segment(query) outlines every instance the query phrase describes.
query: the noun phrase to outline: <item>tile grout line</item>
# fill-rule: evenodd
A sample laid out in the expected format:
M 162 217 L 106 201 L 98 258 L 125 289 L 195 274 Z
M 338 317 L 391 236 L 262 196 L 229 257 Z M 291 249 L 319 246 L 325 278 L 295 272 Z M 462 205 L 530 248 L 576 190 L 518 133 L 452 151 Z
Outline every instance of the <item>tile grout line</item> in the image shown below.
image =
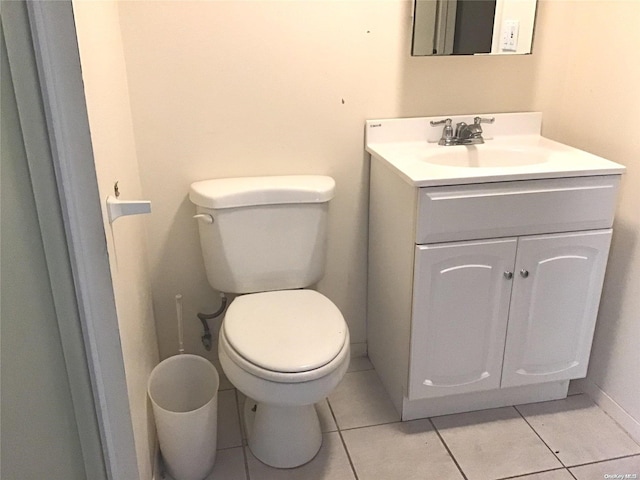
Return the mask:
M 578 478 L 570 469 L 634 457 L 640 457 L 640 453 L 634 453 L 571 465 L 565 465 L 558 455 L 560 450 L 556 453 L 523 414 L 516 405 L 512 405 L 520 416 L 558 461 L 562 466 L 500 478 L 495 480 L 515 480 L 532 475 L 564 470 L 568 472 L 571 479 L 578 480 Z M 343 434 L 348 431 L 379 426 L 403 423 L 401 420 L 344 428 L 339 425 L 335 412 L 327 396 L 327 405 L 344 449 L 355 479 L 360 480 Z M 234 395 L 241 432 L 241 445 L 243 449 L 244 469 L 247 480 L 251 480 L 248 462 L 249 453 L 246 449 L 248 444 L 243 435 L 243 411 L 239 404 L 240 397 L 237 389 L 233 388 Z M 464 480 L 469 480 L 460 465 L 433 421 L 431 417 L 427 418 L 448 454 L 456 466 Z M 374 369 L 366 369 L 347 372 L 353 374 L 367 372 Z M 575 392 L 571 397 L 586 395 L 582 392 Z M 226 447 L 218 450 L 232 449 L 237 447 Z M 620 425 L 614 420 L 617 426 Z
M 544 440 L 541 436 L 529 422 L 518 408 L 514 405 L 513 407 L 536 435 L 549 450 L 557 459 L 573 479 L 578 480 L 575 476 L 570 470 L 568 466 L 564 464 L 564 462 L 560 459 L 556 453 Z
M 330 402 L 327 396 L 326 401 L 335 424 L 342 444 L 346 454 L 353 473 L 355 478 L 355 480 L 359 480 L 359 478 L 350 454 L 343 437 L 342 432 Z
M 397 420 L 393 421 L 380 423 L 374 423 L 370 425 L 367 425 L 352 427 L 341 429 L 339 430 L 344 431 L 348 431 L 362 429 L 373 427 L 386 425 L 397 424 L 402 423 L 402 420 Z
M 429 416 L 428 420 L 432 427 L 433 427 L 434 431 L 438 437 L 456 466 L 458 469 L 464 480 L 468 480 L 468 479 L 455 457 L 434 423 Z
M 560 468 L 556 468 L 538 471 L 521 474 L 513 476 L 505 477 L 501 477 L 495 480 L 515 480 L 532 475 L 537 475 L 542 473 L 546 473 L 556 471 L 564 470 L 571 474 L 568 469 L 567 467 L 558 467 Z
M 243 434 L 243 424 L 241 416 L 241 410 L 244 411 L 239 404 L 238 390 L 234 388 L 234 395 L 235 397 L 238 416 L 240 430 L 241 444 L 244 462 L 246 480 L 250 480 L 250 476 L 248 464 L 248 458 L 246 450 L 248 447 L 248 440 L 246 447 Z
M 565 468 L 574 468 L 591 465 L 603 463 L 615 460 L 619 460 L 634 457 L 640 457 L 640 454 L 629 454 L 631 455 L 626 455 L 605 459 L 589 462 L 573 465 Z
M 571 475 L 574 479 L 578 478 L 569 470 L 573 468 L 601 463 L 609 461 L 632 457 L 636 456 L 640 456 L 640 453 L 625 455 L 588 462 L 572 465 L 565 465 L 555 452 L 545 441 L 542 437 L 529 422 L 519 409 L 517 405 L 513 406 L 527 424 L 554 455 Z M 599 409 L 615 422 L 617 426 L 635 442 L 623 428 L 603 410 Z M 588 395 L 583 392 L 579 392 L 569 396 L 576 396 L 583 395 L 593 401 Z M 533 402 L 537 404 L 541 402 Z
M 560 463 L 563 467 L 568 468 L 564 463 L 559 457 L 557 453 L 548 445 L 542 437 L 535 429 L 515 405 L 513 407 L 517 412 L 520 416 L 542 442 L 554 456 Z
M 218 448 L 217 447 L 216 451 L 222 451 L 229 450 L 242 447 L 245 446 L 241 443 L 240 445 L 236 445 L 224 447 Z
M 250 476 L 248 464 L 248 458 L 246 450 L 248 448 L 248 444 L 247 446 L 243 445 L 242 447 L 242 451 L 244 460 L 244 465 L 245 475 L 247 480 L 250 480 Z
M 626 429 L 614 418 L 605 410 L 590 396 L 584 392 L 580 392 L 570 396 L 583 395 L 587 398 L 601 411 L 610 419 L 614 422 L 616 426 L 620 429 L 628 436 L 631 441 L 640 446 L 640 441 L 636 441 Z M 628 456 L 632 456 L 640 454 L 640 453 L 627 455 Z M 617 457 L 620 458 L 625 458 L 623 457 Z

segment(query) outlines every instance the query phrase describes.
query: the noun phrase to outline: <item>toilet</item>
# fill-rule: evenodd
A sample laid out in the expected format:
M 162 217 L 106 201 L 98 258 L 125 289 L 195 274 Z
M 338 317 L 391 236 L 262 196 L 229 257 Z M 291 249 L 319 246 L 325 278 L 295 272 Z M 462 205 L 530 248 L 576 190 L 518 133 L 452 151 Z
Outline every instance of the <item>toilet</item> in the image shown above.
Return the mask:
M 334 195 L 335 183 L 331 177 L 316 175 L 227 178 L 196 182 L 191 185 L 189 197 L 196 207 L 203 258 L 208 281 L 215 290 L 238 295 L 229 306 L 220 330 L 218 346 L 221 365 L 229 381 L 247 397 L 243 411 L 248 438 L 248 445 L 254 455 L 265 464 L 279 468 L 292 468 L 308 462 L 316 455 L 323 443 L 318 416 L 314 404 L 325 398 L 341 381 L 349 365 L 350 345 L 349 331 L 340 311 L 326 296 L 308 288 L 322 277 L 325 264 L 328 203 Z

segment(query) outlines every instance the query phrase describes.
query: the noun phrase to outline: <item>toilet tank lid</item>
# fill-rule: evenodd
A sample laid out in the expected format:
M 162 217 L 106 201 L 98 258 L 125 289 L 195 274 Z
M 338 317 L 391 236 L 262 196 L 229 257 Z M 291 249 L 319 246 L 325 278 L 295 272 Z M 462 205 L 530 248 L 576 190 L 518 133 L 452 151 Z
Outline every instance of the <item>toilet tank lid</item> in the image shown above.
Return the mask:
M 321 203 L 329 201 L 333 196 L 335 188 L 335 181 L 330 176 L 314 175 L 289 175 L 283 176 L 244 177 L 215 179 L 195 182 L 190 185 L 189 199 L 196 205 L 208 208 L 219 209 L 260 205 L 296 203 Z

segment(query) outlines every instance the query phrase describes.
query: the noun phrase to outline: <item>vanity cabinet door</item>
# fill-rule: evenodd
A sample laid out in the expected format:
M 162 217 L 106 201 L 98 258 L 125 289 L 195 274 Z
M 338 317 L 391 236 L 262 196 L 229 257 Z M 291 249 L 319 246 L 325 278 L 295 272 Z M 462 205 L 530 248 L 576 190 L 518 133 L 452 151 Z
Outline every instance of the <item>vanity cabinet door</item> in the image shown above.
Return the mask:
M 519 239 L 510 312 L 510 317 L 505 352 L 502 387 L 508 387 L 584 377 L 586 373 L 611 237 L 611 229 L 587 232 L 523 237 Z
M 424 245 L 416 246 L 408 399 L 429 398 L 499 388 L 514 263 L 517 241 L 514 237 L 500 240 Z

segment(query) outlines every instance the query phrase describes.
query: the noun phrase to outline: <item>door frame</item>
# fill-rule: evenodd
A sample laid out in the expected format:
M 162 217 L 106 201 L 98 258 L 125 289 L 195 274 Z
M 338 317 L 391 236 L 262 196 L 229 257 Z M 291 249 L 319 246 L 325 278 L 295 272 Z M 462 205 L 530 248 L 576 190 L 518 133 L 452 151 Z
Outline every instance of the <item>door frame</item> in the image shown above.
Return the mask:
M 32 46 L 25 45 L 35 56 L 37 71 L 35 82 L 39 83 L 51 156 L 29 164 L 30 169 L 54 170 L 55 182 L 52 193 L 57 193 L 63 225 L 75 299 L 75 319 L 58 318 L 66 357 L 84 353 L 93 399 L 77 395 L 73 397 L 78 427 L 97 422 L 99 436 L 87 434 L 82 450 L 86 465 L 90 463 L 86 450 L 101 449 L 107 476 L 111 480 L 139 480 L 138 470 L 118 322 L 90 134 L 72 5 L 70 0 L 50 2 L 42 1 L 11 2 L 14 6 L 3 5 L 3 18 L 12 15 L 29 18 L 24 28 L 31 37 Z M 71 391 L 89 390 L 86 377 L 75 375 L 67 361 Z M 75 327 L 77 335 L 68 335 Z M 25 143 L 32 141 L 25 135 Z M 7 18 L 7 24 L 16 24 Z M 40 203 L 48 210 L 45 202 Z

